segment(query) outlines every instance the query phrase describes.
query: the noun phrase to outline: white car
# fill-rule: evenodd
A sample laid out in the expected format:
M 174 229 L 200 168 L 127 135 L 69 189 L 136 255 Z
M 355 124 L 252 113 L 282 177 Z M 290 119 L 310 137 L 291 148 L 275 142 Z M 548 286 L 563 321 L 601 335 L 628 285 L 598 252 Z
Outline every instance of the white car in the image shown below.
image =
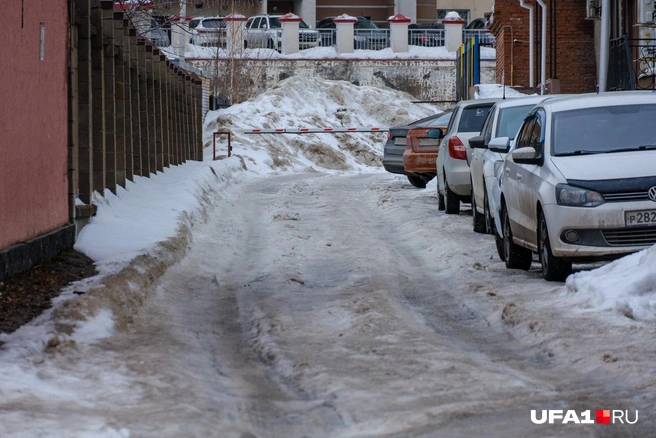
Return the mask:
M 471 200 L 474 232 L 494 234 L 495 230 L 494 221 L 494 212 L 497 206 L 498 198 L 493 198 L 492 189 L 496 183 L 503 162 L 504 154 L 489 150 L 488 145 L 490 141 L 498 137 L 507 138 L 512 141 L 528 112 L 537 104 L 550 97 L 546 95 L 541 96 L 531 96 L 509 99 L 498 102 L 492 107 L 487 116 L 479 136 L 472 137 L 469 141 L 472 150 L 471 159 L 469 163 L 472 188 Z
M 246 23 L 245 28 L 245 33 L 244 48 L 268 48 L 280 51 L 282 43 L 282 25 L 278 20 L 283 15 L 257 15 L 249 18 Z M 299 47 L 301 50 L 320 46 L 321 38 L 318 31 L 310 28 L 303 20 L 299 24 Z
M 518 132 L 513 149 L 504 160 L 501 182 L 501 210 L 505 263 L 508 268 L 530 269 L 533 252 L 538 252 L 544 279 L 562 281 L 570 274 L 573 262 L 585 262 L 612 259 L 656 245 L 656 122 L 656 94 L 651 91 L 632 91 L 573 96 L 543 101 L 531 111 Z
M 189 21 L 190 43 L 195 45 L 204 46 L 212 46 L 225 47 L 227 42 L 226 28 L 226 24 L 223 20 L 223 17 L 217 16 L 219 17 L 198 17 L 194 18 Z
M 468 162 L 471 151 L 469 144 L 469 139 L 479 134 L 489 110 L 500 98 L 459 101 L 456 105 L 444 136 L 441 141 L 436 163 L 438 182 L 437 188 L 438 208 L 448 214 L 460 214 L 460 202 L 470 202 L 471 189 L 470 172 Z

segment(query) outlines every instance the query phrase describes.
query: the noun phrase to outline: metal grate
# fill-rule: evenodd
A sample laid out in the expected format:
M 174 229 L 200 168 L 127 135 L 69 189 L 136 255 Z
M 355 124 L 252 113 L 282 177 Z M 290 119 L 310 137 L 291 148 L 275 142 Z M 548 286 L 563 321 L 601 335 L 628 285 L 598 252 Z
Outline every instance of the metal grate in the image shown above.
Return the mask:
M 605 239 L 610 246 L 642 246 L 656 244 L 656 227 L 642 227 L 638 228 L 605 229 L 601 230 Z
M 648 193 L 647 191 L 641 191 L 637 192 L 611 193 L 601 193 L 606 202 L 622 202 L 631 201 L 633 202 L 638 201 L 644 201 L 649 200 Z

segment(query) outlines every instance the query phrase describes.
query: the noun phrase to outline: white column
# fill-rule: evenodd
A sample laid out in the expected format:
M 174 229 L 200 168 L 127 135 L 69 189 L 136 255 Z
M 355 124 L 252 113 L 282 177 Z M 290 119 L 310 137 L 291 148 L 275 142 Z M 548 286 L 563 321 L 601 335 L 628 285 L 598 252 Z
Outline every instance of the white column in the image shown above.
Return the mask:
M 448 13 L 446 17 L 442 21 L 445 28 L 445 45 L 448 52 L 454 52 L 458 50 L 463 43 L 463 28 L 465 24 L 465 21 L 461 19 L 457 12 L 452 11 Z
M 357 22 L 357 18 L 343 14 L 333 19 L 336 25 L 336 49 L 338 54 L 345 53 L 354 53 L 354 46 L 353 42 L 354 38 L 354 23 Z
M 302 20 L 300 16 L 289 13 L 279 18 L 282 28 L 281 53 L 284 55 L 298 53 L 299 51 L 299 24 Z
M 401 14 L 409 18 L 411 23 L 416 23 L 417 19 L 417 0 L 396 0 L 395 5 L 394 14 Z
M 244 15 L 233 13 L 225 17 L 223 21 L 226 22 L 226 37 L 227 41 L 226 46 L 226 50 L 230 53 L 240 52 L 243 48 L 244 32 L 244 23 L 248 20 Z
M 390 46 L 394 53 L 401 53 L 408 52 L 408 27 L 411 21 L 409 17 L 401 14 L 396 14 L 387 20 L 390 25 Z

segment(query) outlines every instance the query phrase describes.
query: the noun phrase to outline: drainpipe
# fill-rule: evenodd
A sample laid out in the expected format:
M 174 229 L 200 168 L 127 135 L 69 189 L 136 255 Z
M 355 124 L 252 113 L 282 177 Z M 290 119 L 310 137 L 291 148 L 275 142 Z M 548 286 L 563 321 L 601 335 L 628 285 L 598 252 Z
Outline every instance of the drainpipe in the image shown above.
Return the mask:
M 611 11 L 610 0 L 602 0 L 601 8 L 600 37 L 598 81 L 598 92 L 601 93 L 606 92 L 607 84 L 607 74 L 609 62 L 610 29 L 610 21 Z
M 542 31 L 541 42 L 541 80 L 540 95 L 544 95 L 545 90 L 546 70 L 546 47 L 547 39 L 546 41 L 547 31 L 547 14 L 546 16 L 547 9 L 546 4 L 541 0 L 536 0 L 542 9 L 542 26 L 541 33 Z
M 534 86 L 534 6 L 525 4 L 524 0 L 520 0 L 520 6 L 524 8 L 529 10 L 529 85 L 532 89 Z

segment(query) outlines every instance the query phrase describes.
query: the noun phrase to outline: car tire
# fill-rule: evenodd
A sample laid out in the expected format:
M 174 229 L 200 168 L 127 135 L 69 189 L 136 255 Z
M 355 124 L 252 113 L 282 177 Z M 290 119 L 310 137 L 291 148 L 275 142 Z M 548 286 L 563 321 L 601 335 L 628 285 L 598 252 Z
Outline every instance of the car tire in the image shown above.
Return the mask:
M 486 233 L 489 234 L 496 235 L 496 230 L 494 220 L 490 210 L 489 205 L 488 197 L 486 188 L 484 185 L 484 218 Z
M 474 194 L 472 188 L 471 195 L 471 203 L 473 222 L 473 231 L 477 233 L 487 233 L 486 225 L 485 220 L 485 216 L 477 212 L 477 208 Z
M 501 261 L 505 261 L 504 246 L 504 242 L 503 238 L 495 233 L 495 242 L 497 253 Z
M 426 183 L 421 177 L 415 176 L 407 175 L 408 180 L 414 187 L 419 188 L 426 188 Z
M 445 214 L 460 214 L 460 200 L 458 196 L 450 190 L 448 183 L 445 178 Z
M 532 251 L 517 245 L 513 242 L 509 217 L 505 205 L 502 212 L 503 228 L 503 241 L 505 264 L 508 269 L 514 269 L 529 270 L 532 262 Z
M 544 214 L 540 213 L 539 219 L 538 238 L 538 251 L 540 262 L 542 265 L 542 273 L 545 280 L 550 281 L 565 281 L 572 271 L 572 263 L 564 260 L 562 258 L 554 257 L 551 250 L 546 221 Z
M 445 202 L 444 195 L 441 194 L 439 184 L 439 179 L 438 177 L 438 182 L 436 190 L 438 201 L 438 211 L 444 211 L 445 209 Z
M 248 47 L 248 42 L 246 41 L 244 41 L 243 45 L 244 49 L 247 49 Z
M 273 40 L 269 39 L 267 42 L 267 48 L 270 49 L 274 49 L 275 47 Z

